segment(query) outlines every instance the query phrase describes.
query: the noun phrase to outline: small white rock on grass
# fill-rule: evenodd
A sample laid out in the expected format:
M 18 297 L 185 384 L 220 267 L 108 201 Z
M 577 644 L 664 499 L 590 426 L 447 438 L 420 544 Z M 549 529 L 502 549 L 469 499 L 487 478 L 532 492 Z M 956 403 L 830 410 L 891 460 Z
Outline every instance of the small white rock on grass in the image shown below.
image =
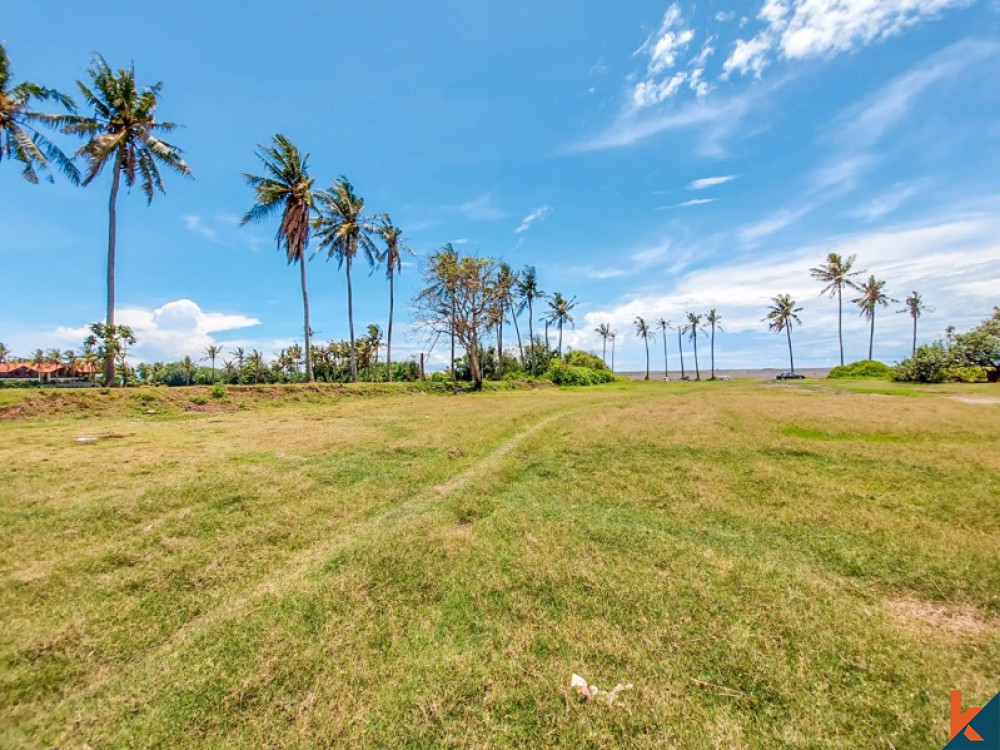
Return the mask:
M 571 677 L 570 687 L 586 702 L 598 697 L 609 705 L 613 704 L 621 692 L 633 689 L 634 685 L 630 683 L 626 684 L 618 683 L 611 691 L 603 691 L 596 685 L 588 685 L 587 681 L 579 675 L 574 673 Z

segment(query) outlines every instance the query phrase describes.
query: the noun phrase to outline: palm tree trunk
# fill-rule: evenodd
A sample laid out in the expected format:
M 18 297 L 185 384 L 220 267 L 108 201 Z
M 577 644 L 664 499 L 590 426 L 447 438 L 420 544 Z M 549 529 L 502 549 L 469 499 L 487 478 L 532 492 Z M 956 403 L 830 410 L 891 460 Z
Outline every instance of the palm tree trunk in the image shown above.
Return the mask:
M 392 331 L 393 320 L 394 298 L 394 274 L 390 273 L 389 282 L 390 280 L 390 296 L 389 315 L 387 331 L 387 381 L 392 383 L 392 366 L 391 353 Z
M 503 365 L 502 360 L 503 346 L 502 342 L 503 330 L 502 332 L 503 323 L 502 318 L 498 325 L 498 335 L 497 358 L 497 371 L 498 377 L 502 379 L 502 369 Z
M 546 350 L 550 349 L 549 334 L 549 322 L 547 319 L 545 322 L 545 340 Z
M 535 340 L 533 326 L 533 314 L 532 297 L 528 296 L 529 320 L 529 349 L 532 354 L 532 362 L 531 369 L 533 376 L 535 373 L 535 361 L 537 353 L 534 344 Z
M 614 372 L 615 350 L 615 339 L 612 339 L 612 357 L 611 368 L 613 374 Z
M 844 366 L 844 354 L 842 328 L 842 286 L 839 284 L 837 288 L 838 292 L 838 334 L 840 350 L 840 365 Z
M 793 374 L 795 372 L 792 345 L 790 331 L 790 326 L 786 325 L 785 327 L 788 343 L 790 359 L 790 370 Z
M 107 286 L 106 337 L 111 336 L 115 322 L 114 310 L 115 302 L 116 225 L 116 204 L 124 155 L 120 148 L 116 156 L 109 203 L 109 230 L 107 272 Z M 104 386 L 109 387 L 115 387 L 113 346 L 110 338 L 106 338 L 106 355 L 104 365 Z
M 650 366 L 649 361 L 649 352 L 648 337 L 644 338 L 646 353 L 646 373 L 645 380 L 650 380 L 649 370 Z
M 559 322 L 559 354 L 560 358 L 562 357 L 563 329 L 563 323 L 561 319 Z
M 607 349 L 606 351 L 607 343 L 607 338 L 603 337 L 602 359 L 607 365 Z
M 681 327 L 678 327 L 678 337 L 679 351 L 681 366 L 681 379 L 684 380 L 685 378 L 685 366 L 683 353 L 682 334 Z
M 697 342 L 697 330 L 693 328 L 693 340 L 694 356 L 696 371 L 696 380 L 700 380 L 700 373 L 698 357 Z
M 875 316 L 875 311 L 874 306 L 872 309 L 870 325 L 870 334 L 868 356 L 868 360 L 872 360 L 873 356 L 873 340 L 874 336 Z
M 450 356 L 450 376 L 453 381 L 456 379 L 455 366 L 455 330 L 456 316 L 454 299 L 452 297 L 451 305 L 450 336 L 451 353 Z
M 664 330 L 663 342 L 664 352 L 665 373 L 664 378 L 669 381 L 668 355 L 667 350 L 667 340 L 666 331 Z
M 524 367 L 524 353 L 523 346 L 516 314 L 513 305 L 512 301 L 509 306 L 509 307 L 517 338 L 522 368 Z
M 714 322 L 712 326 L 711 337 L 711 342 L 710 346 L 711 354 L 711 379 L 714 380 L 715 378 L 715 361 L 714 350 L 715 328 Z
M 308 297 L 306 278 L 306 271 L 305 267 L 306 261 L 303 247 L 303 254 L 299 259 L 301 284 L 303 299 L 304 325 L 305 362 L 307 382 L 314 382 L 314 376 L 311 357 L 311 338 Z
M 915 356 L 915 354 L 917 343 L 917 323 L 918 319 L 917 316 L 913 316 L 913 332 L 912 349 L 911 356 Z
M 348 297 L 348 303 L 350 354 L 350 365 L 352 382 L 358 383 L 358 374 L 353 321 L 352 290 L 350 271 L 352 259 L 350 253 L 346 260 L 346 270 Z

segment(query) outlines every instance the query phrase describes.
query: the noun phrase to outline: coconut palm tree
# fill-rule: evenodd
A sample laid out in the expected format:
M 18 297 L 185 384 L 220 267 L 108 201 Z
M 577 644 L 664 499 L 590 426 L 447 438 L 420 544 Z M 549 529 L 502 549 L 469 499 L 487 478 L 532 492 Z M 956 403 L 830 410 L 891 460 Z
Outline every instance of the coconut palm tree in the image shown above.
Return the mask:
M 57 348 L 50 348 L 45 354 L 45 362 L 52 364 L 62 364 L 62 351 Z
M 90 185 L 108 164 L 112 165 L 109 211 L 106 330 L 114 330 L 116 242 L 116 206 L 121 177 L 130 189 L 139 179 L 141 191 L 150 204 L 156 191 L 166 193 L 160 173 L 160 165 L 185 176 L 191 176 L 191 170 L 182 158 L 180 149 L 158 137 L 160 133 L 170 132 L 178 126 L 174 123 L 159 121 L 156 115 L 163 83 L 159 82 L 149 87 L 139 87 L 136 82 L 134 68 L 113 70 L 99 54 L 88 71 L 91 80 L 89 84 L 77 81 L 85 106 L 94 112 L 90 116 L 71 114 L 54 117 L 53 122 L 62 123 L 64 132 L 86 138 L 86 143 L 76 152 L 85 162 L 84 186 Z M 104 363 L 105 383 L 109 385 L 114 382 L 114 358 L 109 356 Z
M 52 162 L 74 183 L 79 183 L 80 173 L 69 157 L 37 130 L 35 124 L 58 124 L 58 118 L 32 110 L 32 101 L 53 100 L 71 113 L 76 109 L 71 98 L 54 89 L 43 87 L 27 81 L 14 85 L 11 80 L 12 76 L 9 59 L 4 46 L 0 42 L 0 163 L 6 158 L 21 162 L 22 176 L 28 181 L 35 184 L 39 183 L 38 170 L 46 170 Z
M 245 349 L 242 347 L 237 347 L 233 352 L 237 365 L 237 383 L 242 383 L 244 372 L 244 366 L 246 355 Z
M 508 287 L 507 302 L 507 307 L 511 320 L 514 324 L 521 364 L 524 366 L 524 349 L 519 327 L 518 317 L 523 308 L 523 303 L 520 302 L 519 294 L 520 274 L 512 270 L 508 263 L 500 263 L 498 267 L 498 277 L 503 278 Z M 509 277 L 509 281 L 504 277 Z
M 902 313 L 907 313 L 913 318 L 913 326 L 912 347 L 911 356 L 915 355 L 917 343 L 917 327 L 918 319 L 926 312 L 932 312 L 935 310 L 927 306 L 919 292 L 915 291 L 904 300 L 905 308 L 897 312 Z
M 700 380 L 700 373 L 698 357 L 697 340 L 699 329 L 701 325 L 702 315 L 693 313 L 687 313 L 688 325 L 689 339 L 693 341 L 694 349 L 694 356 L 696 372 L 696 380 Z
M 794 373 L 794 361 L 791 337 L 792 324 L 802 324 L 797 314 L 804 308 L 796 307 L 796 302 L 787 294 L 782 294 L 772 298 L 773 304 L 768 307 L 768 312 L 764 320 L 769 323 L 769 330 L 775 333 L 786 332 L 788 343 L 790 359 L 790 371 Z
M 682 381 L 687 379 L 686 374 L 682 339 L 683 334 L 687 332 L 687 326 L 683 324 L 679 324 L 676 328 L 678 339 L 679 354 L 681 369 L 681 379 Z
M 661 329 L 663 342 L 665 371 L 664 379 L 669 381 L 668 355 L 667 352 L 667 330 L 671 328 L 671 322 L 661 317 L 657 322 L 658 327 Z
M 610 325 L 606 323 L 602 323 L 598 328 L 594 329 L 597 334 L 602 337 L 603 342 L 602 359 L 607 365 L 607 343 L 612 331 Z
M 529 348 L 532 353 L 532 374 L 536 374 L 535 338 L 535 330 L 533 326 L 533 304 L 536 299 L 544 298 L 545 294 L 538 285 L 536 268 L 526 265 L 519 276 L 518 285 L 518 294 L 527 306 L 528 310 L 529 324 L 528 338 L 529 342 Z
M 519 348 L 523 355 L 514 307 L 515 292 L 518 281 L 517 275 L 508 263 L 502 262 L 498 264 L 493 286 L 493 292 L 497 308 L 496 313 L 497 337 L 497 359 L 498 373 L 502 378 L 503 354 L 503 324 L 508 312 L 517 332 Z
M 351 360 L 351 376 L 353 382 L 358 382 L 353 316 L 351 268 L 359 249 L 372 269 L 378 261 L 379 253 L 372 239 L 377 230 L 372 218 L 364 214 L 365 200 L 354 192 L 354 186 L 342 175 L 331 187 L 330 191 L 317 191 L 318 214 L 313 223 L 319 243 L 319 250 L 326 250 L 328 259 L 336 256 L 339 267 L 346 267 L 348 314 Z
M 306 248 L 309 240 L 310 218 L 314 205 L 312 190 L 313 180 L 308 173 L 308 154 L 302 156 L 296 146 L 281 133 L 273 135 L 272 146 L 259 145 L 256 154 L 263 164 L 265 177 L 243 173 L 244 180 L 254 189 L 256 202 L 242 218 L 241 225 L 261 221 L 280 211 L 281 219 L 276 235 L 277 248 L 285 250 L 288 264 L 299 263 L 304 317 L 304 348 L 307 381 L 314 382 L 314 377 L 311 358 L 311 333 L 306 275 Z M 241 380 L 243 373 L 243 349 L 238 354 Z
M 0 363 L 4 363 L 10 355 L 10 350 L 8 346 L 4 343 L 0 342 Z
M 386 277 L 389 282 L 389 313 L 386 340 L 387 355 L 386 360 L 388 381 L 392 383 L 392 367 L 391 352 L 394 304 L 394 277 L 401 272 L 402 263 L 401 258 L 403 252 L 414 253 L 402 241 L 402 230 L 394 225 L 388 214 L 383 214 L 376 228 L 376 232 L 385 244 L 386 248 L 379 256 L 379 261 L 386 267 Z
M 717 330 L 722 331 L 721 321 L 721 317 L 716 308 L 712 308 L 706 315 L 706 322 L 709 324 L 711 332 L 710 346 L 711 350 L 711 379 L 715 381 L 715 349 L 714 345 L 715 341 L 715 335 Z
M 860 275 L 864 271 L 854 271 L 853 266 L 856 260 L 856 254 L 845 257 L 832 252 L 827 255 L 824 264 L 809 270 L 813 278 L 826 284 L 819 296 L 826 294 L 832 297 L 836 296 L 838 300 L 838 335 L 840 350 L 840 364 L 844 365 L 844 353 L 842 329 L 842 294 L 845 287 L 851 289 L 859 289 L 857 282 L 853 281 L 853 277 Z
M 617 331 L 612 331 L 609 335 L 612 345 L 612 352 L 611 369 L 612 373 L 614 372 L 615 352 L 615 344 L 618 333 Z
M 205 359 L 211 360 L 211 378 L 212 382 L 215 382 L 216 368 L 216 360 L 224 348 L 220 345 L 211 344 L 205 349 L 206 355 Z
M 436 321 L 447 320 L 450 343 L 449 377 L 455 381 L 455 351 L 457 318 L 456 297 L 460 282 L 460 270 L 459 255 L 450 242 L 446 244 L 428 258 L 424 277 L 432 283 L 421 291 L 418 296 L 429 304 L 433 300 L 437 314 L 432 316 Z M 440 334 L 441 330 L 437 328 L 436 333 Z
M 877 279 L 872 274 L 869 279 L 858 288 L 862 295 L 851 301 L 860 308 L 860 315 L 870 321 L 870 333 L 869 338 L 868 361 L 873 358 L 873 345 L 876 311 L 879 306 L 886 307 L 891 302 L 897 302 L 885 294 L 884 289 L 886 281 Z
M 190 386 L 197 368 L 196 364 L 189 355 L 186 355 L 180 363 L 182 371 L 184 372 L 185 378 L 185 385 Z
M 644 341 L 646 353 L 646 371 L 645 380 L 650 380 L 649 339 L 655 339 L 655 335 L 650 327 L 642 317 L 636 317 L 634 323 L 636 330 L 636 336 L 640 338 Z
M 548 318 L 549 322 L 557 325 L 559 333 L 559 344 L 558 349 L 560 358 L 562 355 L 563 329 L 565 324 L 574 325 L 574 318 L 571 313 L 577 304 L 575 295 L 572 299 L 566 299 L 561 293 L 556 292 L 549 301 L 549 305 L 550 309 Z

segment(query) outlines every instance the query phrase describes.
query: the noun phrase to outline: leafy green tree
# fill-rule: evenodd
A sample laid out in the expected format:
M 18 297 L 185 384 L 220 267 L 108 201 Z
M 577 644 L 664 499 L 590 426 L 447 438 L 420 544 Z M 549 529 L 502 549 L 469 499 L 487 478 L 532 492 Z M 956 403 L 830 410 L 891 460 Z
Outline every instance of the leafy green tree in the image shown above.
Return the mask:
M 882 280 L 877 280 L 873 274 L 859 289 L 861 296 L 851 301 L 860 308 L 860 314 L 870 322 L 870 330 L 868 356 L 868 360 L 873 360 L 873 346 L 876 311 L 879 306 L 884 307 L 895 301 L 887 296 L 884 290 L 886 282 Z
M 634 323 L 636 330 L 636 336 L 640 338 L 644 341 L 646 354 L 646 369 L 645 380 L 650 380 L 650 370 L 649 343 L 650 339 L 654 339 L 655 335 L 650 327 L 642 317 L 636 317 Z
M 711 379 L 715 381 L 715 335 L 717 330 L 722 332 L 721 317 L 716 308 L 712 308 L 706 315 L 706 322 L 709 324 L 711 333 L 710 345 L 711 351 Z
M 913 321 L 912 347 L 911 356 L 915 356 L 917 347 L 917 327 L 919 318 L 926 312 L 934 312 L 933 308 L 927 306 L 919 292 L 913 291 L 911 295 L 906 298 L 904 303 L 905 305 L 904 309 L 897 312 L 902 313 L 906 313 L 910 315 Z
M 328 191 L 317 191 L 318 214 L 313 223 L 319 243 L 319 249 L 327 251 L 328 258 L 337 257 L 339 267 L 346 267 L 348 316 L 351 350 L 351 374 L 353 383 L 358 381 L 357 362 L 354 333 L 351 270 L 352 264 L 358 252 L 362 252 L 370 267 L 374 269 L 378 256 L 378 251 L 372 239 L 377 230 L 372 218 L 364 214 L 365 200 L 354 192 L 354 186 L 342 175 Z
M 71 114 L 58 116 L 52 120 L 63 124 L 64 132 L 83 137 L 87 141 L 76 153 L 85 161 L 85 174 L 81 183 L 86 187 L 111 163 L 112 169 L 109 208 L 109 224 L 107 270 L 107 307 L 105 325 L 113 331 L 115 322 L 116 206 L 121 177 L 130 189 L 139 180 L 141 190 L 150 205 L 156 191 L 166 193 L 160 172 L 160 165 L 185 176 L 191 176 L 191 170 L 182 158 L 180 149 L 160 138 L 158 134 L 170 132 L 178 126 L 174 123 L 159 121 L 156 115 L 163 83 L 159 82 L 149 87 L 139 87 L 136 82 L 134 68 L 113 70 L 99 54 L 88 71 L 90 82 L 76 81 L 86 107 L 93 111 L 89 116 Z M 109 356 L 104 363 L 105 382 L 109 385 L 114 382 L 114 358 Z
M 562 356 L 563 330 L 565 324 L 574 325 L 574 318 L 571 313 L 577 304 L 575 295 L 572 299 L 566 299 L 561 293 L 556 292 L 549 301 L 549 309 L 548 321 L 558 326 L 559 336 L 558 352 L 560 357 Z
M 303 302 L 306 376 L 309 383 L 314 381 L 310 352 L 311 329 L 309 318 L 309 302 L 306 277 L 306 248 L 309 240 L 310 218 L 314 204 L 312 190 L 313 180 L 308 173 L 308 154 L 302 156 L 296 146 L 285 136 L 279 133 L 273 136 L 273 146 L 258 145 L 259 151 L 255 153 L 264 165 L 265 177 L 244 173 L 243 177 L 255 194 L 255 203 L 241 219 L 241 225 L 262 221 L 280 211 L 281 219 L 276 235 L 277 247 L 286 251 L 287 264 L 299 263 Z M 243 373 L 243 359 L 239 356 L 241 380 Z
M 794 361 L 791 334 L 792 329 L 795 324 L 802 325 L 797 313 L 802 311 L 803 307 L 796 307 L 796 302 L 787 294 L 782 294 L 772 298 L 773 304 L 768 307 L 768 311 L 764 321 L 768 322 L 770 331 L 775 333 L 786 332 L 790 359 L 790 371 L 794 372 Z
M 54 89 L 26 81 L 13 85 L 9 59 L 4 45 L 0 42 L 0 163 L 5 159 L 13 159 L 21 164 L 23 178 L 36 185 L 39 181 L 38 171 L 45 170 L 53 163 L 74 183 L 78 183 L 80 178 L 79 172 L 71 159 L 41 133 L 35 125 L 41 124 L 58 124 L 58 117 L 36 112 L 32 107 L 33 101 L 53 101 L 72 113 L 76 108 L 70 97 Z
M 127 369 L 125 365 L 127 353 L 127 347 L 136 343 L 135 335 L 130 327 L 123 325 L 112 325 L 97 322 L 90 325 L 90 334 L 84 341 L 85 351 L 94 353 L 100 359 L 106 363 L 110 360 L 112 364 L 112 382 L 115 376 L 115 363 L 120 361 L 124 376 L 121 384 L 127 384 Z M 104 386 L 111 386 L 111 382 L 105 379 Z
M 809 270 L 813 278 L 826 284 L 820 294 L 838 298 L 838 336 L 840 348 L 840 365 L 844 365 L 844 353 L 842 329 L 842 297 L 844 288 L 859 290 L 861 286 L 852 279 L 864 271 L 854 271 L 853 267 L 856 260 L 856 254 L 845 257 L 831 251 L 823 264 Z
M 602 359 L 606 364 L 607 358 L 607 343 L 611 335 L 612 329 L 608 323 L 602 323 L 594 331 L 601 337 L 603 342 Z
M 181 360 L 180 364 L 185 376 L 185 385 L 189 386 L 191 385 L 197 370 L 197 365 L 190 356 L 186 356 Z

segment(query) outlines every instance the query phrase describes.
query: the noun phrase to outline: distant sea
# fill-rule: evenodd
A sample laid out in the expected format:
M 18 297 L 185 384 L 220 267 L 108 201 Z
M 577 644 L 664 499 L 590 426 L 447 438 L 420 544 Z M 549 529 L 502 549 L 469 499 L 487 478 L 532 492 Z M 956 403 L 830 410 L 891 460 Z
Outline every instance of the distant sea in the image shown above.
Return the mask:
M 716 376 L 726 376 L 736 379 L 774 379 L 777 374 L 787 371 L 787 368 L 767 368 L 763 369 L 742 369 L 738 370 L 732 369 L 727 370 L 721 369 L 716 369 Z M 809 378 L 825 378 L 829 373 L 831 368 L 797 368 L 796 372 Z M 615 374 L 626 376 L 634 380 L 641 380 L 645 378 L 645 370 L 641 371 L 620 371 Z M 650 380 L 662 380 L 664 376 L 664 371 L 656 370 L 650 370 Z M 681 376 L 680 370 L 669 372 L 670 380 L 680 380 Z M 710 378 L 710 371 L 702 367 L 701 374 L 703 380 Z M 696 377 L 693 369 L 686 369 L 685 373 L 692 381 Z

